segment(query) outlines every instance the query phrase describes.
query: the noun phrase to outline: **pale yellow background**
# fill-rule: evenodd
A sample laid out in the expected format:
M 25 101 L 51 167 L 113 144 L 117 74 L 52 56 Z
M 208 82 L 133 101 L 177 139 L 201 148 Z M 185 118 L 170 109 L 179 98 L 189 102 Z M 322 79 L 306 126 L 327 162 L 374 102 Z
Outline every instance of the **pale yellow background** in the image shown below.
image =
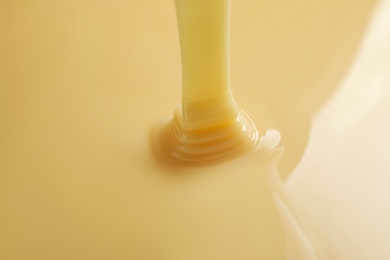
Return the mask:
M 98 1 L 12 1 L 0 0 L 0 260 L 40 259 L 284 259 L 285 254 L 283 233 L 264 178 L 268 157 L 259 161 L 253 154 L 226 164 L 209 168 L 172 170 L 163 168 L 155 162 L 149 148 L 149 135 L 152 125 L 162 117 L 171 113 L 180 101 L 180 55 L 174 6 L 173 1 L 158 0 Z M 240 106 L 246 109 L 261 122 L 280 130 L 285 151 L 279 167 L 281 174 L 286 177 L 297 164 L 303 153 L 309 136 L 311 118 L 337 87 L 352 62 L 376 1 L 328 0 L 278 0 L 246 1 L 232 2 L 231 37 L 231 66 L 232 88 Z

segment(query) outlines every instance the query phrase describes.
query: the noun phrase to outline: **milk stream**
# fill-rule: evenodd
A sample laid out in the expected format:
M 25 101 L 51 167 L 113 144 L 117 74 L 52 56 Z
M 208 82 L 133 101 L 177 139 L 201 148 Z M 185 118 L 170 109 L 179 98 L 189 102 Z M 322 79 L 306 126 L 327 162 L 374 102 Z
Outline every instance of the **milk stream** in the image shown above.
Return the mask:
M 208 164 L 230 159 L 250 150 L 255 150 L 260 135 L 254 123 L 245 112 L 240 111 L 232 94 L 230 83 L 229 35 L 230 29 L 230 0 L 200 1 L 175 0 L 180 39 L 182 78 L 182 91 L 181 105 L 176 110 L 173 117 L 159 126 L 152 141 L 157 154 L 162 160 L 185 164 Z

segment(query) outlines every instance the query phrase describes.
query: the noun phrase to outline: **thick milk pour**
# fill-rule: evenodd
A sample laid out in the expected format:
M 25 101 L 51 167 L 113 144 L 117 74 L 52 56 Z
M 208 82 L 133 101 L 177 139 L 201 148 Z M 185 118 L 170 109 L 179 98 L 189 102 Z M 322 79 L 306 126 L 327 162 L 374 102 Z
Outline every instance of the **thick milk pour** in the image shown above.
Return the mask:
M 173 117 L 163 128 L 155 139 L 157 152 L 164 158 L 177 163 L 198 164 L 212 163 L 234 157 L 255 147 L 258 141 L 258 132 L 253 122 L 244 112 L 240 112 L 232 94 L 230 86 L 229 40 L 230 10 L 230 1 L 226 0 L 210 1 L 198 1 L 176 0 L 176 6 L 180 39 L 182 71 L 182 104 L 176 111 Z

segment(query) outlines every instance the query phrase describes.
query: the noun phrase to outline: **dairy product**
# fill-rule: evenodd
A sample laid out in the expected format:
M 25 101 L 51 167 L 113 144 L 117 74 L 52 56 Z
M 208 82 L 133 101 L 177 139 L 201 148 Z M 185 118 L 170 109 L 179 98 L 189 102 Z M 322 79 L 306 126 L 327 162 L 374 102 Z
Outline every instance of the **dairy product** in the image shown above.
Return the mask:
M 199 164 L 212 163 L 234 157 L 255 147 L 258 140 L 258 132 L 253 122 L 244 112 L 240 112 L 231 92 L 230 83 L 229 40 L 229 32 L 230 0 L 198 1 L 176 0 L 176 5 L 181 51 L 182 83 L 182 100 L 181 105 L 176 111 L 173 118 L 164 123 L 156 131 L 153 141 L 156 152 L 163 160 L 185 164 Z
M 245 153 L 241 156 L 223 163 L 199 167 L 174 167 L 159 163 L 151 153 L 149 136 L 153 123 L 170 114 L 180 99 L 180 50 L 174 2 L 170 1 L 44 1 L 10 1 L 1 3 L 0 27 L 3 33 L 0 54 L 0 259 L 161 259 L 285 259 L 287 252 L 282 223 L 267 176 L 280 173 L 287 177 L 299 162 L 306 148 L 311 128 L 311 118 L 331 97 L 354 57 L 375 1 L 232 1 L 231 84 L 237 104 L 246 111 L 259 128 L 279 129 L 284 150 L 269 152 L 265 149 Z M 321 191 L 318 187 L 327 187 L 321 195 L 304 196 L 304 191 L 309 192 L 304 181 L 313 171 L 301 168 L 303 172 L 291 179 L 288 196 L 296 200 L 310 231 L 317 226 L 316 211 L 307 211 L 306 205 L 323 209 L 319 214 L 332 210 L 321 198 L 346 194 L 330 188 L 333 180 L 326 186 L 321 182 L 311 181 L 311 189 Z M 305 232 L 303 238 L 313 234 L 320 237 L 318 241 L 336 257 L 342 252 L 348 252 L 341 256 L 355 256 L 365 248 L 365 256 L 369 256 L 370 247 L 364 241 L 348 240 L 348 235 L 360 222 L 346 221 L 336 226 L 345 239 L 336 245 L 327 243 L 332 239 L 332 222 L 328 220 L 324 226 L 329 232 Z M 386 230 L 386 225 L 379 216 L 375 221 L 383 226 L 366 232 L 366 239 L 379 238 L 375 252 L 385 253 L 387 239 L 378 230 Z M 370 212 L 378 212 L 384 204 L 371 203 Z M 386 189 L 377 189 L 376 198 L 386 198 Z M 349 187 L 350 179 L 339 179 L 339 187 Z M 371 190 L 378 186 L 378 182 L 370 182 Z M 354 252 L 345 249 L 355 244 Z M 375 132 L 375 136 L 386 136 L 381 132 Z M 307 248 L 294 245 L 294 249 Z

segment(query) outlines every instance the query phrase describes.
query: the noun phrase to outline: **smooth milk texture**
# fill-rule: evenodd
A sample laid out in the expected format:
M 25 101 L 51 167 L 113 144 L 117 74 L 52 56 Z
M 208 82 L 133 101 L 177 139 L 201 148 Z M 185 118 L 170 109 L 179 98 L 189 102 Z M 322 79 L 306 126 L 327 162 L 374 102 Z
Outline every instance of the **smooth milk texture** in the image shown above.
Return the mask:
M 239 110 L 231 91 L 230 82 L 230 53 L 229 49 L 230 15 L 230 0 L 216 0 L 211 2 L 207 0 L 194 1 L 182 0 L 175 1 L 180 39 L 182 78 L 182 91 L 181 105 L 175 111 L 171 118 L 166 119 L 154 128 L 151 141 L 156 155 L 163 162 L 187 165 L 213 164 L 233 158 L 255 148 L 259 140 L 259 132 L 252 119 L 244 112 Z
M 249 153 L 221 164 L 196 168 L 180 167 L 168 168 L 156 161 L 151 151 L 149 136 L 153 124 L 171 112 L 180 99 L 180 52 L 175 7 L 173 1 L 38 1 L 2 2 L 0 29 L 3 33 L 0 53 L 0 259 L 26 259 L 286 259 L 288 254 L 297 254 L 302 260 L 313 247 L 318 246 L 328 259 L 387 259 L 387 241 L 386 180 L 388 147 L 387 143 L 389 104 L 387 67 L 389 42 L 385 32 L 387 0 L 377 8 L 377 1 L 308 1 L 233 1 L 231 25 L 231 85 L 238 104 L 258 123 L 281 132 L 280 148 Z M 295 215 L 290 220 L 278 198 L 286 195 Z M 291 229 L 291 222 L 297 219 L 303 228 Z M 302 245 L 302 236 L 310 240 L 309 246 Z M 286 233 L 292 246 L 287 248 Z M 273 178 L 280 175 L 285 182 Z M 303 236 L 295 235 L 303 229 Z

